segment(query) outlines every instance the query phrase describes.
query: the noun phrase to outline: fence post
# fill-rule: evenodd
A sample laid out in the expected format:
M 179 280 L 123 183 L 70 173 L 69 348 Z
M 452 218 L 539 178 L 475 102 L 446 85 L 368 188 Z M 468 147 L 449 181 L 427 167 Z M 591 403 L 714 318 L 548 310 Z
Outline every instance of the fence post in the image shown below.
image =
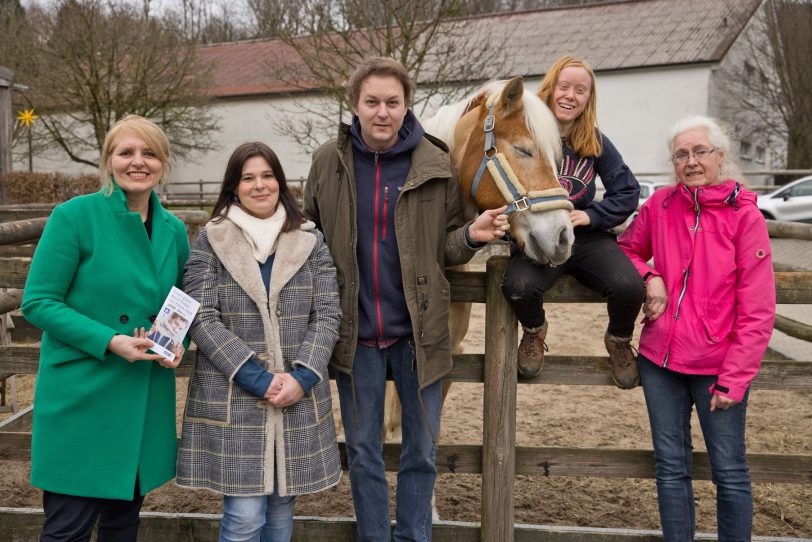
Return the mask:
M 7 68 L 0 66 L 0 177 L 12 170 L 12 157 L 11 146 L 12 142 L 13 120 L 11 93 L 13 89 L 13 85 L 12 81 L 14 72 Z M 6 195 L 4 183 L 0 182 L 0 204 L 5 204 Z
M 501 282 L 509 260 L 502 257 L 488 259 L 486 267 L 486 338 L 485 345 L 483 454 L 481 540 L 485 542 L 514 542 L 514 507 L 517 370 L 517 319 L 501 292 Z

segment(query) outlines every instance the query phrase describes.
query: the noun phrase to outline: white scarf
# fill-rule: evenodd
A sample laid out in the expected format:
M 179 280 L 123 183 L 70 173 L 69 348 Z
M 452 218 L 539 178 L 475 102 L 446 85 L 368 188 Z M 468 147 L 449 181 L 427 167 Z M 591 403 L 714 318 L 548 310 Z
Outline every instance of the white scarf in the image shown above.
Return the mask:
M 276 251 L 276 243 L 278 236 L 281 231 L 286 219 L 285 205 L 277 204 L 275 213 L 269 218 L 261 219 L 249 214 L 235 203 L 231 205 L 226 215 L 229 220 L 239 227 L 251 247 L 255 259 L 260 263 L 264 263 L 270 255 Z

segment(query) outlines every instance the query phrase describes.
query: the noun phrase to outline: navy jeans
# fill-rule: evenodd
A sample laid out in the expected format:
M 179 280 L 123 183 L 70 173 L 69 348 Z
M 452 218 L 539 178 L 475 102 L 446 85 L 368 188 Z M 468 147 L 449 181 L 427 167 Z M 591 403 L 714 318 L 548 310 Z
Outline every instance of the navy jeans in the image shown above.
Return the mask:
M 617 337 L 632 337 L 636 318 L 642 305 L 645 293 L 643 280 L 628 258 L 617 245 L 616 236 L 609 232 L 581 231 L 577 228 L 571 258 L 559 266 L 541 265 L 527 257 L 523 252 L 514 250 L 503 279 L 502 290 L 506 299 L 513 309 L 520 323 L 527 328 L 540 327 L 545 321 L 543 302 L 544 291 L 551 289 L 560 276 L 566 273 L 571 275 L 584 285 L 607 299 L 607 308 L 609 316 L 608 332 Z
M 707 390 L 716 380 L 716 375 L 691 375 L 674 372 L 660 367 L 643 356 L 638 356 L 638 365 L 650 420 L 654 449 L 659 510 L 665 542 L 686 542 L 694 540 L 695 524 L 695 513 L 691 474 L 692 470 L 691 413 L 695 404 L 710 461 L 713 482 L 717 489 L 717 510 L 718 538 L 720 542 L 747 541 L 751 539 L 753 509 L 751 483 L 745 455 L 745 422 L 748 391 L 743 401 L 725 410 L 710 411 L 711 393 Z
M 404 338 L 386 349 L 368 348 L 358 344 L 351 376 L 339 372 L 336 376 L 348 458 L 351 487 L 357 523 L 357 541 L 362 542 L 386 542 L 390 540 L 389 494 L 382 453 L 381 431 L 383 420 L 387 369 L 391 370 L 402 406 L 402 449 L 397 479 L 395 541 L 430 541 L 432 524 L 431 503 L 436 476 L 435 458 L 436 446 L 434 439 L 439 433 L 442 399 L 441 380 L 419 391 L 413 340 Z

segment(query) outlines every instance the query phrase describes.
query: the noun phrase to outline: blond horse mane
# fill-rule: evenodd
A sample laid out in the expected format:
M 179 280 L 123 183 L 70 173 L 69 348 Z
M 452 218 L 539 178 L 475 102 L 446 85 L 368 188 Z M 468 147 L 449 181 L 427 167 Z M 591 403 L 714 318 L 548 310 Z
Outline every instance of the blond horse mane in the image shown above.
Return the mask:
M 550 163 L 555 166 L 561 158 L 562 152 L 560 137 L 557 123 L 551 111 L 536 94 L 524 89 L 523 96 L 523 106 L 525 123 L 539 148 L 545 153 Z M 501 93 L 507 82 L 506 80 L 488 82 L 466 98 L 456 103 L 442 106 L 433 116 L 421 121 L 426 132 L 444 141 L 449 147 L 453 155 L 454 130 L 457 123 L 469 109 L 474 100 L 483 95 L 487 97 L 497 93 Z

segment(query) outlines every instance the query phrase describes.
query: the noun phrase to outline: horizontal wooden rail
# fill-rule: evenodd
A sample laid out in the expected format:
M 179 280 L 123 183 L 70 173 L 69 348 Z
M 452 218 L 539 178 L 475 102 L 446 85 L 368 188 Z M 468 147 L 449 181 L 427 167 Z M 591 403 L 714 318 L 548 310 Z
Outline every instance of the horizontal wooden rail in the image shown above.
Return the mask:
M 520 379 L 518 383 L 531 384 L 605 385 L 613 386 L 606 356 L 569 356 L 547 355 L 544 370 L 540 376 L 530 379 Z M 782 360 L 778 361 L 769 360 L 763 362 L 761 368 L 753 384 L 757 389 L 812 392 L 812 362 L 806 361 Z M 39 362 L 39 346 L 14 345 L 0 347 L 0 373 L 19 374 L 36 374 Z M 484 378 L 484 354 L 462 354 L 453 356 L 455 365 L 446 380 L 457 382 L 482 383 Z M 190 374 L 195 352 L 192 348 L 176 371 L 177 376 L 186 376 Z
M 40 217 L 0 223 L 0 245 L 7 245 L 35 241 L 39 239 L 47 222 L 48 217 Z
M 609 449 L 550 447 L 527 447 L 517 446 L 516 451 L 516 475 L 571 477 L 636 478 L 654 478 L 654 465 L 653 452 L 648 450 Z M 812 482 L 812 455 L 748 454 L 751 477 L 755 482 L 808 484 Z M 474 444 L 441 444 L 437 446 L 436 463 L 439 474 L 482 474 L 482 446 Z M 0 432 L 0 460 L 25 461 L 30 460 L 31 434 L 26 432 L 7 432 Z M 693 475 L 695 479 L 709 480 L 711 475 L 707 452 L 694 452 Z M 384 444 L 383 455 L 387 471 L 396 472 L 399 467 L 401 448 L 400 444 Z M 343 469 L 347 469 L 345 445 L 340 444 Z
M 221 516 L 216 514 L 140 512 L 139 541 L 174 541 L 217 542 Z M 514 542 L 662 542 L 661 531 L 634 529 L 581 527 L 575 526 L 514 524 Z M 356 523 L 354 518 L 294 516 L 293 540 L 317 540 L 323 542 L 354 542 L 356 538 Z M 45 518 L 41 509 L 0 508 L 0 533 L 4 533 L 11 540 L 35 540 L 39 534 Z M 435 520 L 432 523 L 432 536 L 434 541 L 481 542 L 479 523 Z M 810 539 L 767 536 L 752 536 L 752 542 L 808 542 Z M 711 533 L 696 533 L 696 540 L 716 540 L 716 535 Z
M 21 302 L 23 291 L 22 289 L 11 289 L 5 290 L 0 289 L 0 315 L 10 312 L 19 308 Z
M 775 238 L 806 240 L 808 241 L 812 240 L 812 224 L 785 221 L 767 220 L 766 222 L 769 235 Z
M 775 329 L 795 338 L 806 341 L 812 342 L 812 326 L 781 315 L 776 315 L 776 318 L 774 326 Z
M 777 302 L 784 304 L 812 304 L 812 272 L 775 272 Z M 485 273 L 476 271 L 463 272 L 451 271 L 447 274 L 452 285 L 452 301 L 485 303 Z M 545 303 L 582 303 L 605 302 L 599 295 L 585 288 L 570 276 L 566 275 L 561 277 L 551 289 L 545 293 Z M 0 258 L 0 288 L 23 288 L 30 264 L 30 258 L 14 257 L 10 258 Z

